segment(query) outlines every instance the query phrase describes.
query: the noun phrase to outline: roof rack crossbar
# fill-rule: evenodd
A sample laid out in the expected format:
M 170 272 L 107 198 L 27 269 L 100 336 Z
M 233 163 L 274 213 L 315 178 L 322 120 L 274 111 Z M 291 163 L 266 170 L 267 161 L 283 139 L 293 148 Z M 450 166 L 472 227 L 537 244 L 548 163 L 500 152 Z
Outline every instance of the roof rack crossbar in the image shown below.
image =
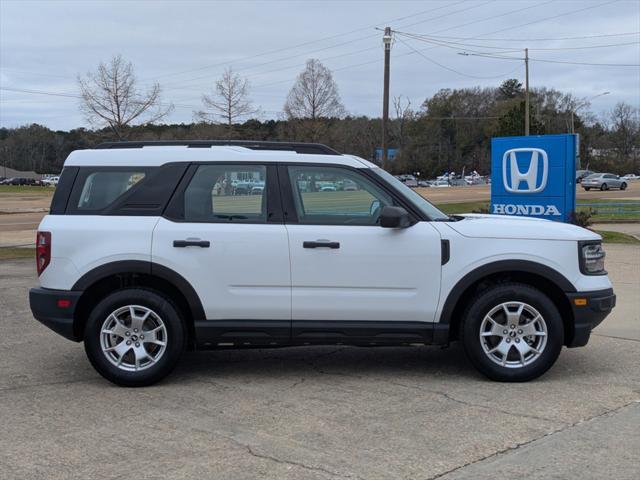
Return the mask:
M 238 146 L 254 150 L 268 150 L 291 151 L 301 154 L 310 154 L 341 155 L 337 151 L 325 145 L 316 143 L 288 142 L 262 141 L 234 140 L 172 140 L 170 141 L 135 141 L 107 142 L 97 145 L 95 149 L 127 149 L 140 148 L 154 146 L 185 146 L 189 148 L 208 148 L 214 146 Z

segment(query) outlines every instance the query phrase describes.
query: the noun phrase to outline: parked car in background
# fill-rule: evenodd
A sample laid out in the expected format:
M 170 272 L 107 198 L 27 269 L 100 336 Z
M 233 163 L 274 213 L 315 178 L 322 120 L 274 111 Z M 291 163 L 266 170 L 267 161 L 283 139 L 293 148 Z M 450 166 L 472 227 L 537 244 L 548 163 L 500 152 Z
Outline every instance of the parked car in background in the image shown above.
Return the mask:
M 576 183 L 581 183 L 582 180 L 587 177 L 594 174 L 595 172 L 588 170 L 577 170 L 576 173 Z
M 631 174 L 627 174 L 625 175 L 624 176 L 620 178 L 625 181 L 631 181 L 640 180 L 640 176 L 639 175 Z
M 604 190 L 615 189 L 625 190 L 627 187 L 627 183 L 617 175 L 608 173 L 596 173 L 598 174 L 593 174 L 583 179 L 581 183 L 582 187 L 587 191 L 594 189 Z

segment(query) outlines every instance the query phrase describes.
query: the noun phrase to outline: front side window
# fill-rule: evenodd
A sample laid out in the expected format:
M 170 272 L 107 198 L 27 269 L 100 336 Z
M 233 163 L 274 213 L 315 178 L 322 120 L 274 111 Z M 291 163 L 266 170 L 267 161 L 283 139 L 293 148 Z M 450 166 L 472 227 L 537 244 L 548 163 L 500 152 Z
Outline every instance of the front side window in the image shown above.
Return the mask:
M 361 174 L 343 168 L 304 166 L 292 166 L 288 168 L 299 223 L 306 224 L 355 225 L 378 225 L 381 207 L 394 204 L 391 197 Z
M 199 166 L 184 193 L 184 217 L 185 221 L 204 222 L 266 222 L 266 167 L 262 166 L 242 165 L 203 165 Z
M 96 171 L 86 176 L 77 204 L 77 209 L 81 211 L 86 210 L 94 211 L 103 209 L 112 203 L 145 177 L 145 172 L 138 170 L 124 170 L 122 171 Z

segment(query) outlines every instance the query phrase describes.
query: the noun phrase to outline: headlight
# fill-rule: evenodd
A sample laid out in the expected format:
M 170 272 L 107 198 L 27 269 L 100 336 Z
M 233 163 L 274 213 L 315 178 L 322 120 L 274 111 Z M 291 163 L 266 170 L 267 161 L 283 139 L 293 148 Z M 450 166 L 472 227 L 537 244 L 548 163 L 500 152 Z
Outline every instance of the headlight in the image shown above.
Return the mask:
M 605 252 L 600 241 L 590 241 L 588 242 L 579 242 L 578 245 L 579 249 L 580 271 L 586 275 L 603 275 L 607 273 L 604 268 Z

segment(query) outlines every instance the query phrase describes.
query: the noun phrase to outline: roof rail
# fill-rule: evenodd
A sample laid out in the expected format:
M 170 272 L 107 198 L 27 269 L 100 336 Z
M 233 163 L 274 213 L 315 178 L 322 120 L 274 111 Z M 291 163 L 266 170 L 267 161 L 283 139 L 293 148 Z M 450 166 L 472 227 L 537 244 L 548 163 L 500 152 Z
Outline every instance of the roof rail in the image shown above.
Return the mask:
M 235 140 L 173 140 L 169 141 L 133 141 L 111 142 L 101 143 L 94 148 L 99 149 L 125 149 L 140 148 L 150 146 L 185 146 L 189 148 L 208 148 L 214 146 L 239 146 L 254 150 L 269 150 L 292 151 L 301 154 L 310 154 L 341 155 L 337 151 L 323 144 L 311 143 L 284 142 L 266 141 Z

